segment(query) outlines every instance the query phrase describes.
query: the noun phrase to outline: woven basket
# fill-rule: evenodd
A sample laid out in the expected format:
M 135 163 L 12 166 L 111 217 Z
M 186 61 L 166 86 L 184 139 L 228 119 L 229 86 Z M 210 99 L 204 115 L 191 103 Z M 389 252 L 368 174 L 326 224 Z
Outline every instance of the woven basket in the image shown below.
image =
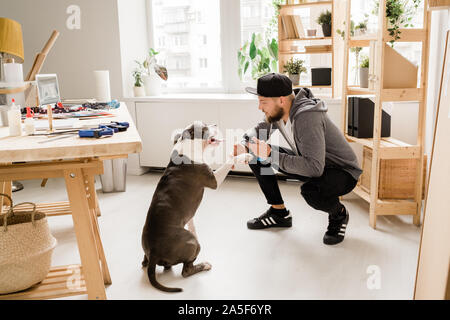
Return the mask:
M 57 242 L 55 238 L 51 235 L 45 214 L 36 211 L 36 206 L 32 203 L 22 203 L 14 206 L 10 197 L 1 193 L 0 195 L 8 198 L 11 204 L 7 213 L 0 216 L 0 294 L 5 294 L 24 290 L 40 282 L 45 279 L 49 271 L 51 264 L 51 257 Z M 17 208 L 24 204 L 31 204 L 33 209 L 28 210 Z

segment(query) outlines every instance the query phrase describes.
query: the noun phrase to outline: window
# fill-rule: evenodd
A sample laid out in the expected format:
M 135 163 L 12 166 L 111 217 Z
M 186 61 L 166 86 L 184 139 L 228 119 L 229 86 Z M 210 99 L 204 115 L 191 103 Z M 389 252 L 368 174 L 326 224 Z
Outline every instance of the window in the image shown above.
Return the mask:
M 207 68 L 207 58 L 200 58 L 199 61 L 199 66 L 202 70 L 203 69 Z
M 166 61 L 170 79 L 162 84 L 170 91 L 177 91 L 181 89 L 187 91 L 205 87 L 218 90 L 224 90 L 222 78 L 222 58 L 220 12 L 220 0 L 150 0 L 151 23 L 153 34 L 153 41 L 149 41 L 160 46 L 156 50 L 162 52 L 157 56 L 158 62 Z M 155 42 L 156 37 L 159 41 Z

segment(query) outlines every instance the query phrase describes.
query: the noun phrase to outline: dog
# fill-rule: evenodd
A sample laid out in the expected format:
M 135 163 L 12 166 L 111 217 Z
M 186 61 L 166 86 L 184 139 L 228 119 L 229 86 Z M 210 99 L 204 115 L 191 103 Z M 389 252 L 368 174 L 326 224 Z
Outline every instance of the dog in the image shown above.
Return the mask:
M 178 263 L 183 263 L 182 276 L 187 277 L 202 271 L 211 270 L 211 264 L 205 262 L 193 265 L 200 251 L 200 245 L 196 236 L 193 222 L 193 218 L 201 202 L 205 187 L 217 189 L 235 163 L 248 163 L 251 159 L 251 154 L 245 154 L 235 157 L 230 157 L 224 165 L 213 172 L 209 166 L 203 162 L 203 156 L 207 148 L 218 145 L 220 141 L 216 137 L 218 131 L 215 125 L 208 126 L 202 122 L 197 121 L 185 128 L 181 134 L 176 135 L 170 161 L 163 174 L 157 186 L 153 196 L 142 233 L 142 246 L 145 254 L 142 267 L 148 267 L 147 274 L 150 282 L 155 288 L 167 292 L 181 292 L 182 288 L 168 288 L 159 283 L 156 279 L 155 273 L 156 265 L 163 266 L 166 271 Z M 189 230 L 184 229 L 187 223 Z

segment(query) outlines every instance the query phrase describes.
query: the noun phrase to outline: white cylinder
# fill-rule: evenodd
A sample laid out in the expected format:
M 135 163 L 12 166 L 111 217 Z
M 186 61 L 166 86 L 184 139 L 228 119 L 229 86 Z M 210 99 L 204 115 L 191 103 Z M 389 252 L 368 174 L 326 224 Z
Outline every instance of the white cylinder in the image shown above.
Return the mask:
M 4 80 L 5 82 L 13 84 L 13 86 L 23 85 L 23 68 L 22 64 L 18 63 L 3 63 L 4 73 Z M 24 92 L 20 92 L 13 94 L 7 94 L 6 97 L 8 102 L 14 99 L 18 105 L 25 106 L 25 96 Z
M 110 102 L 111 100 L 110 86 L 109 71 L 107 70 L 97 70 L 99 71 L 94 71 L 94 74 L 96 89 L 95 99 L 99 102 Z
M 102 187 L 102 191 L 105 193 L 113 192 L 114 190 L 113 169 L 112 160 L 105 160 L 104 162 L 103 160 L 104 174 L 99 176 L 101 177 L 100 178 Z

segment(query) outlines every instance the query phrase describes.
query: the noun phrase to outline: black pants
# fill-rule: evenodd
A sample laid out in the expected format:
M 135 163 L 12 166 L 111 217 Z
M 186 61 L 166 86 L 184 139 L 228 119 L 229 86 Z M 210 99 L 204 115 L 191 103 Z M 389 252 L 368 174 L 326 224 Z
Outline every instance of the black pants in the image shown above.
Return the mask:
M 339 197 L 350 192 L 355 188 L 357 181 L 347 172 L 338 168 L 325 168 L 321 177 L 312 178 L 285 172 L 279 168 L 275 168 L 280 172 L 291 178 L 305 182 L 301 187 L 301 194 L 309 205 L 314 209 L 323 211 L 332 215 L 338 214 L 342 210 L 343 206 L 339 201 Z M 279 188 L 277 177 L 273 171 L 271 163 L 263 163 L 258 161 L 255 163 L 250 163 L 249 165 L 257 180 L 267 200 L 268 204 L 273 205 L 284 204 Z M 272 146 L 278 148 L 280 153 L 294 154 L 291 150 L 280 147 Z

